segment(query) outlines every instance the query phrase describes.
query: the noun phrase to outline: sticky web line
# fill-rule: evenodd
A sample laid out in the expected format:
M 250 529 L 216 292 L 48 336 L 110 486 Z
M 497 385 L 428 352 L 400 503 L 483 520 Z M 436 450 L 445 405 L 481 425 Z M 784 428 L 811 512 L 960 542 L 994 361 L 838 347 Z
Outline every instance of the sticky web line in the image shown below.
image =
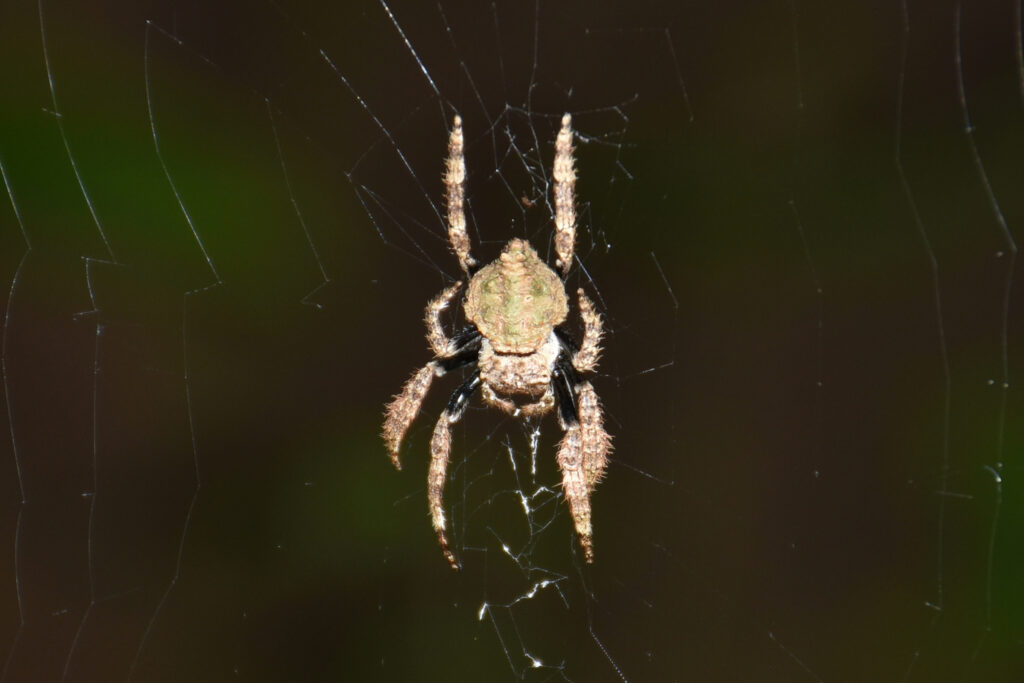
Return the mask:
M 906 2 L 901 2 L 901 41 L 899 74 L 897 94 L 897 117 L 894 146 L 894 160 L 901 186 L 915 227 L 927 256 L 931 277 L 931 287 L 943 384 L 943 399 L 939 489 L 937 498 L 938 516 L 936 544 L 936 573 L 935 598 L 928 601 L 926 605 L 933 613 L 928 630 L 934 629 L 943 612 L 945 599 L 944 572 L 945 521 L 950 463 L 950 434 L 952 380 L 943 311 L 938 261 L 927 230 L 922 219 L 903 164 L 902 142 L 903 138 L 903 115 L 910 33 L 910 20 Z M 902 680 L 908 680 L 920 656 L 920 649 L 916 649 L 911 655 Z
M 955 68 L 958 97 L 963 119 L 964 133 L 968 142 L 973 163 L 993 217 L 999 229 L 1005 249 L 996 253 L 996 258 L 1005 260 L 1000 325 L 1000 399 L 997 417 L 995 460 L 993 465 L 985 464 L 981 467 L 990 475 L 995 493 L 991 515 L 991 524 L 987 547 L 985 590 L 985 625 L 972 654 L 972 660 L 976 659 L 992 630 L 993 564 L 1000 509 L 1003 499 L 1003 479 L 1000 473 L 1002 469 L 1008 395 L 1010 387 L 1009 350 L 1009 316 L 1017 247 L 991 184 L 975 140 L 974 129 L 969 111 L 964 78 L 961 33 L 961 2 L 957 1 L 954 12 L 955 36 Z
M 0 341 L 0 373 L 2 377 L 8 424 L 8 430 L 15 470 L 17 475 L 19 498 L 12 545 L 15 590 L 18 613 L 18 626 L 5 659 L 3 668 L 0 672 L 0 680 L 4 680 L 25 628 L 26 615 L 22 590 L 19 559 L 24 511 L 28 503 L 28 494 L 25 485 L 21 459 L 18 450 L 13 413 L 11 392 L 8 377 L 8 342 L 15 294 L 22 271 L 32 251 L 32 245 L 22 219 L 3 160 L 0 157 L 0 169 L 11 210 L 19 226 L 25 249 L 13 274 L 9 288 L 3 322 L 2 337 Z

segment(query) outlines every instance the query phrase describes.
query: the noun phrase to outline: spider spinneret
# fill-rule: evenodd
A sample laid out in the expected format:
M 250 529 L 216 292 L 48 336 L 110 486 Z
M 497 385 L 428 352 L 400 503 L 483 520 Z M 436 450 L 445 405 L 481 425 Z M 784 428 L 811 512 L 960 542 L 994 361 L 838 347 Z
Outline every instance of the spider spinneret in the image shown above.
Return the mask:
M 542 415 L 555 408 L 564 434 L 556 455 L 563 481 L 563 490 L 586 562 L 593 562 L 590 494 L 603 476 L 612 439 L 604 428 L 599 400 L 590 382 L 581 377 L 596 370 L 603 330 L 602 319 L 582 289 L 576 290 L 584 337 L 579 345 L 560 327 L 568 315 L 568 298 L 561 277 L 540 258 L 527 240 L 512 239 L 495 261 L 477 270 L 470 249 L 463 206 L 465 171 L 461 117 L 455 115 L 450 135 L 445 177 L 449 241 L 469 282 L 463 306 L 469 326 L 449 339 L 439 319 L 463 286 L 459 281 L 429 301 L 426 311 L 427 338 L 435 357 L 408 380 L 402 391 L 387 405 L 383 436 L 393 464 L 400 470 L 399 451 L 403 437 L 417 415 L 434 378 L 458 368 L 476 366 L 469 378 L 454 392 L 436 424 L 430 443 L 431 459 L 428 475 L 428 499 L 432 522 L 445 557 L 455 570 L 460 567 L 448 544 L 442 499 L 451 447 L 451 424 L 458 421 L 477 389 L 487 403 L 515 417 Z M 571 267 L 575 238 L 575 175 L 570 114 L 564 114 L 556 141 L 553 171 L 554 184 L 556 264 L 565 276 Z

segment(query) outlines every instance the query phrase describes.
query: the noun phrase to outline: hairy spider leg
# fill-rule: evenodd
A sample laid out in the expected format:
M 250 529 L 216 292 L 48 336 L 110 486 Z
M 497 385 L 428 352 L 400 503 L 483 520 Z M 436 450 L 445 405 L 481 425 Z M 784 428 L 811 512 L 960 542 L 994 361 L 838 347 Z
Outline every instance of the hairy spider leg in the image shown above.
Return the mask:
M 396 469 L 401 469 L 399 454 L 401 444 L 408 429 L 418 414 L 424 399 L 435 377 L 439 377 L 452 370 L 476 362 L 479 353 L 480 335 L 475 328 L 467 328 L 451 339 L 445 335 L 440 320 L 440 315 L 450 304 L 461 283 L 457 283 L 443 291 L 427 304 L 426 319 L 428 330 L 427 339 L 436 356 L 408 380 L 399 394 L 393 398 L 386 408 L 383 435 L 390 458 Z
M 557 256 L 556 265 L 561 268 L 563 277 L 567 274 L 572 264 L 576 231 L 575 185 L 576 179 L 575 165 L 573 151 L 573 133 L 570 114 L 566 113 L 561 120 L 561 127 L 556 139 L 553 168 L 555 217 L 555 248 Z
M 425 324 L 427 328 L 427 340 L 436 357 L 445 357 L 455 352 L 454 341 L 449 339 L 443 329 L 440 316 L 450 305 L 453 299 L 462 286 L 462 282 L 457 282 L 445 289 L 431 300 L 426 307 L 424 316 Z
M 448 358 L 431 361 L 412 376 L 404 386 L 402 392 L 393 398 L 386 408 L 386 417 L 383 430 L 383 436 L 392 462 L 396 469 L 402 470 L 399 455 L 401 444 L 408 429 L 417 416 L 434 378 L 442 376 L 449 371 L 476 363 L 479 350 L 479 335 L 467 350 Z
M 594 305 L 581 287 L 577 290 L 581 320 L 584 327 L 584 332 L 582 344 L 578 349 L 573 349 L 572 364 L 580 373 L 589 373 L 596 370 L 601 350 L 600 345 L 603 335 L 603 323 L 600 315 L 595 309 Z
M 591 516 L 590 494 L 603 475 L 607 464 L 607 455 L 611 447 L 611 438 L 604 429 L 600 405 L 595 391 L 589 381 L 581 380 L 571 360 L 577 355 L 574 344 L 563 334 L 558 334 L 563 347 L 552 373 L 552 384 L 559 410 L 559 422 L 565 432 L 558 449 L 557 460 L 563 479 L 563 493 L 568 504 L 580 545 L 587 563 L 593 563 L 593 536 Z
M 448 234 L 451 245 L 459 261 L 460 267 L 469 275 L 476 262 L 470 254 L 470 242 L 467 231 L 464 209 L 464 188 L 466 173 L 464 154 L 464 142 L 461 117 L 455 114 L 449 140 L 448 155 L 445 166 L 444 182 L 446 190 Z
M 478 368 L 452 395 L 446 409 L 439 418 L 435 426 L 430 445 L 431 459 L 428 474 L 428 502 L 433 525 L 444 555 L 453 569 L 458 570 L 460 566 L 450 548 L 445 534 L 446 524 L 443 506 L 443 494 L 451 448 L 451 425 L 461 419 L 469 400 L 481 385 L 480 371 Z

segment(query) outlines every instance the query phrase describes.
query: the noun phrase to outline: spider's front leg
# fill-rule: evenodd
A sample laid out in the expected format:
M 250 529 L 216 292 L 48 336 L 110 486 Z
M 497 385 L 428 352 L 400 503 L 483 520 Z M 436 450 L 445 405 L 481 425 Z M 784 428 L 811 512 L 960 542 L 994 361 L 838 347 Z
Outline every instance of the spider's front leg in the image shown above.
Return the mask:
M 426 309 L 427 338 L 435 355 L 434 359 L 414 374 L 405 384 L 400 394 L 394 397 L 386 409 L 383 435 L 391 461 L 397 469 L 401 469 L 399 450 L 405 434 L 417 415 L 434 378 L 441 376 L 450 370 L 475 362 L 479 346 L 479 334 L 470 329 L 450 340 L 444 333 L 439 316 L 449 305 L 461 286 L 458 282 L 430 301 Z
M 481 385 L 479 368 L 452 395 L 446 409 L 437 420 L 430 445 L 431 459 L 428 474 L 428 500 L 433 526 L 438 536 L 439 543 L 445 556 L 452 568 L 458 570 L 459 565 L 448 544 L 445 531 L 446 527 L 443 505 L 443 491 L 446 480 L 451 446 L 451 425 L 461 418 L 469 400 Z
M 464 210 L 464 188 L 466 173 L 464 154 L 464 142 L 461 117 L 456 115 L 453 120 L 453 126 L 450 134 L 444 181 L 446 189 L 448 231 L 450 242 L 464 272 L 470 275 L 470 269 L 477 264 L 470 254 L 470 243 L 466 228 L 466 222 Z
M 555 216 L 555 248 L 557 256 L 556 265 L 561 268 L 563 276 L 567 274 L 572 264 L 576 231 L 575 185 L 576 177 L 572 142 L 573 136 L 570 114 L 565 113 L 561 121 L 561 127 L 556 139 L 553 169 Z

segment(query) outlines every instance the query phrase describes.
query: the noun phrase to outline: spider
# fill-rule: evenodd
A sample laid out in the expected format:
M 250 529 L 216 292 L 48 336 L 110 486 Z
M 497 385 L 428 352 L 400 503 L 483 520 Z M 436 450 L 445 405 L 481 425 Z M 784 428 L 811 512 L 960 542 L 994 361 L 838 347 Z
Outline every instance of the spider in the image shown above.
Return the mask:
M 564 433 L 557 454 L 563 489 L 586 563 L 593 562 L 590 494 L 604 473 L 612 440 L 604 428 L 600 402 L 590 382 L 581 377 L 596 370 L 603 330 L 601 317 L 582 289 L 577 291 L 584 338 L 579 345 L 560 327 L 568 314 L 568 297 L 560 276 L 541 259 L 527 240 L 511 239 L 496 261 L 478 269 L 471 254 L 463 207 L 465 171 L 462 119 L 456 114 L 450 134 L 445 177 L 449 242 L 469 280 L 463 306 L 469 326 L 450 338 L 444 333 L 440 318 L 462 287 L 461 281 L 445 289 L 426 305 L 427 338 L 435 357 L 411 377 L 386 408 L 383 436 L 394 467 L 401 469 L 399 450 L 404 436 L 418 413 L 434 378 L 463 367 L 473 367 L 472 375 L 456 389 L 436 424 L 430 443 L 431 459 L 428 474 L 428 500 L 432 522 L 445 558 L 456 571 L 460 567 L 448 544 L 442 498 L 451 446 L 451 425 L 460 419 L 471 397 L 479 390 L 484 401 L 514 417 L 541 416 L 557 407 L 557 416 Z M 575 238 L 575 175 L 570 114 L 564 114 L 556 141 L 553 167 L 556 265 L 564 278 L 572 263 Z

